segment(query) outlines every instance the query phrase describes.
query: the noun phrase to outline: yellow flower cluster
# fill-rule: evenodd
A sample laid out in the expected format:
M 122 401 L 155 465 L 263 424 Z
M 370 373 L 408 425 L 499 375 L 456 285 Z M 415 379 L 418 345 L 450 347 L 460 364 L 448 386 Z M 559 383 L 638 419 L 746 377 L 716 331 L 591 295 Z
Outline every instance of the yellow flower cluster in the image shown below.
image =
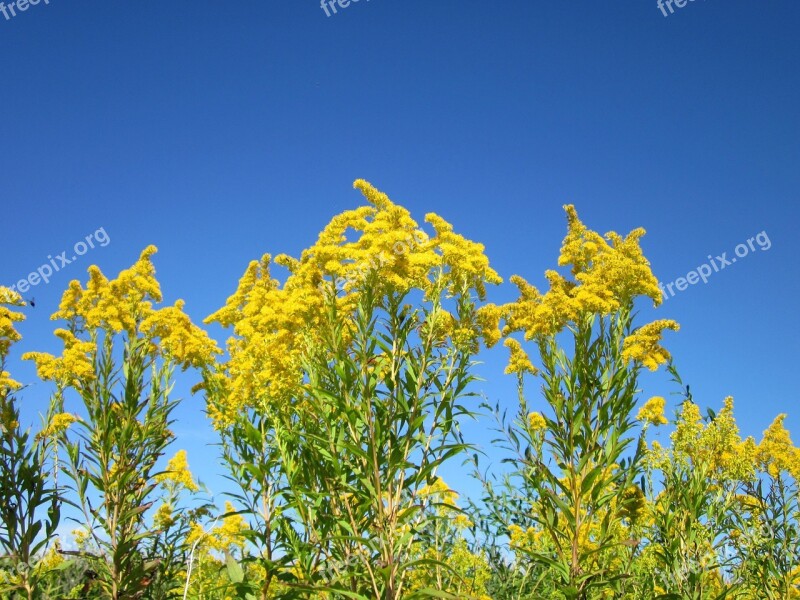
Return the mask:
M 431 498 L 438 502 L 448 506 L 457 507 L 457 503 L 458 493 L 451 489 L 442 478 L 437 477 L 431 485 L 426 485 L 419 489 L 418 494 L 419 498 Z
M 151 342 L 151 351 L 178 365 L 200 367 L 210 363 L 220 351 L 204 330 L 194 325 L 183 312 L 183 301 L 178 301 L 174 307 L 154 309 L 153 303 L 161 302 L 162 298 L 151 257 L 157 250 L 153 245 L 145 249 L 132 267 L 122 271 L 116 279 L 108 280 L 96 265 L 89 268 L 89 278 L 85 290 L 77 280 L 71 282 L 63 296 L 57 312 L 52 315 L 52 319 L 65 319 L 69 325 L 69 330 L 59 329 L 54 333 L 64 341 L 64 353 L 58 358 L 46 353 L 28 353 L 22 358 L 35 361 L 40 378 L 71 386 L 93 379 L 95 371 L 94 362 L 97 350 L 93 341 L 98 331 L 104 331 L 107 336 L 125 332 L 130 339 L 143 338 Z M 88 339 L 78 339 L 75 332 L 84 332 Z
M 759 466 L 776 479 L 783 472 L 789 473 L 796 481 L 800 481 L 800 449 L 794 446 L 789 433 L 783 425 L 786 415 L 782 414 L 776 417 L 768 429 L 764 431 L 762 440 L 757 449 L 757 458 Z
M 47 353 L 32 352 L 23 354 L 22 359 L 35 361 L 38 375 L 42 380 L 55 382 L 61 386 L 76 386 L 83 382 L 91 381 L 95 375 L 93 359 L 97 349 L 93 341 L 80 341 L 71 331 L 63 329 L 56 329 L 54 334 L 62 340 L 64 347 L 62 357 L 55 357 Z
M 165 502 L 160 505 L 153 517 L 153 522 L 158 529 L 167 529 L 173 525 L 176 521 L 176 519 L 173 506 L 169 503 Z
M 345 318 L 353 311 L 360 294 L 368 284 L 379 298 L 383 294 L 404 294 L 415 289 L 430 296 L 443 286 L 452 294 L 474 292 L 483 298 L 486 283 L 501 283 L 501 278 L 490 267 L 481 245 L 454 233 L 451 225 L 436 215 L 425 216 L 435 231 L 433 238 L 424 234 L 405 208 L 395 204 L 384 194 L 362 179 L 353 184 L 370 204 L 338 215 L 323 229 L 314 245 L 302 252 L 299 260 L 281 254 L 273 261 L 289 270 L 289 275 L 283 286 L 269 273 L 272 259 L 269 254 L 249 264 L 236 290 L 223 307 L 204 321 L 233 328 L 234 336 L 228 341 L 229 361 L 221 374 L 209 377 L 206 386 L 212 392 L 209 413 L 218 428 L 228 427 L 240 411 L 248 407 L 280 409 L 292 406 L 303 384 L 301 363 L 303 350 L 317 339 L 321 321 L 327 313 L 325 307 L 334 297 L 339 315 Z M 444 325 L 454 343 L 471 343 L 477 336 L 475 323 L 462 323 L 444 313 L 435 325 L 440 334 Z
M 698 405 L 691 402 L 684 402 L 675 431 L 671 435 L 673 460 L 679 463 L 705 466 L 719 479 L 740 481 L 752 479 L 755 475 L 757 445 L 752 437 L 742 440 L 733 413 L 733 399 L 729 397 L 724 400 L 723 407 L 712 421 L 707 424 L 703 424 Z M 661 461 L 667 460 L 669 456 L 666 450 L 661 450 L 662 454 Z
M 546 420 L 542 414 L 538 412 L 531 412 L 528 416 L 528 423 L 529 429 L 533 432 L 543 431 L 547 428 L 547 424 Z
M 527 551 L 538 550 L 542 549 L 545 545 L 544 540 L 545 538 L 549 540 L 549 536 L 542 530 L 531 527 L 524 529 L 518 525 L 514 524 L 509 526 L 510 549 Z
M 565 207 L 569 229 L 563 242 L 559 259 L 559 266 L 571 266 L 572 280 L 553 270 L 544 272 L 550 288 L 544 294 L 520 276 L 510 278 L 519 290 L 519 298 L 514 302 L 500 306 L 488 305 L 481 308 L 477 319 L 487 346 L 514 332 L 523 331 L 526 340 L 541 339 L 556 335 L 567 325 L 578 322 L 586 315 L 607 316 L 631 307 L 636 298 L 642 296 L 649 297 L 657 306 L 662 300 L 657 280 L 642 252 L 639 241 L 645 232 L 639 227 L 623 238 L 613 231 L 603 235 L 588 229 L 580 220 L 573 205 Z M 644 326 L 625 340 L 625 358 L 639 362 L 654 370 L 670 356 L 659 344 L 664 329 L 678 329 L 677 322 L 661 320 Z M 516 365 L 510 364 L 509 371 L 514 372 Z M 502 320 L 506 325 L 500 330 Z
M 164 472 L 156 476 L 156 481 L 163 484 L 171 484 L 178 487 L 182 487 L 191 492 L 197 492 L 199 488 L 189 468 L 187 454 L 186 450 L 179 450 L 168 462 Z
M 666 363 L 670 357 L 669 352 L 660 345 L 661 340 L 664 330 L 679 331 L 679 324 L 672 320 L 657 320 L 639 328 L 624 340 L 622 353 L 623 359 L 640 363 L 651 370 L 656 370 L 662 364 Z
M 246 542 L 241 533 L 249 528 L 244 518 L 237 514 L 231 514 L 223 519 L 223 523 L 207 532 L 203 528 L 199 523 L 193 523 L 186 539 L 189 546 L 197 542 L 199 547 L 205 550 L 215 550 L 221 552 L 228 551 L 233 547 L 243 548 Z M 235 507 L 226 500 L 225 513 L 235 513 Z
M 68 429 L 70 425 L 79 420 L 75 415 L 68 413 L 60 413 L 53 416 L 48 424 L 38 435 L 39 438 L 54 437 L 59 435 Z
M 664 416 L 665 402 L 666 402 L 664 398 L 659 396 L 654 396 L 647 401 L 637 414 L 637 419 L 651 424 L 656 426 L 668 424 L 668 421 Z
M 8 288 L 0 286 L 0 367 L 2 367 L 10 349 L 11 345 L 19 341 L 21 337 L 17 331 L 14 324 L 25 319 L 22 313 L 10 309 L 9 306 L 23 306 L 26 304 L 18 293 Z M 21 388 L 21 384 L 10 377 L 10 373 L 0 368 L 0 395 L 6 390 L 16 390 Z
M 510 356 L 508 364 L 505 370 L 505 374 L 517 374 L 521 375 L 525 373 L 535 375 L 539 372 L 531 362 L 529 357 L 517 340 L 513 338 L 507 338 L 503 344 L 510 350 Z
M 145 336 L 162 355 L 185 368 L 190 367 L 200 368 L 213 362 L 215 354 L 220 354 L 215 343 L 208 335 L 206 331 L 194 325 L 183 310 L 186 303 L 182 300 L 178 300 L 173 307 L 166 307 L 153 312 L 141 322 L 139 329 Z

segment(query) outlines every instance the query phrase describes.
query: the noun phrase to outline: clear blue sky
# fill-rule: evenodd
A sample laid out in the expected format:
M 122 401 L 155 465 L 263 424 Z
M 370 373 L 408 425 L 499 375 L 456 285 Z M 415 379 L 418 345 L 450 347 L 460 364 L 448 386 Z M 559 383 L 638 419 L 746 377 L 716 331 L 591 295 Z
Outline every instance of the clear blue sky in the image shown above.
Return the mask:
M 795 380 L 798 345 L 798 202 L 800 194 L 800 5 L 794 0 L 697 0 L 665 18 L 653 0 L 598 2 L 362 0 L 327 18 L 316 0 L 120 2 L 45 0 L 7 20 L 0 13 L 0 133 L 3 236 L 0 283 L 10 285 L 102 226 L 111 239 L 31 291 L 37 305 L 21 329 L 25 338 L 15 351 L 58 350 L 49 318 L 70 278 L 85 278 L 85 268 L 95 262 L 110 276 L 132 263 L 146 244 L 157 244 L 156 267 L 168 302 L 183 297 L 197 322 L 222 305 L 248 262 L 265 252 L 299 254 L 331 216 L 362 201 L 350 185 L 356 177 L 368 179 L 421 218 L 430 210 L 445 216 L 462 234 L 485 243 L 494 267 L 505 277 L 517 272 L 541 285 L 543 271 L 554 266 L 565 225 L 561 205 L 573 202 L 588 225 L 601 231 L 646 227 L 645 249 L 659 278 L 669 283 L 708 260 L 765 231 L 771 243 L 672 298 L 655 315 L 678 319 L 684 328 L 666 341 L 700 405 L 720 406 L 725 395 L 734 395 L 742 432 L 758 437 L 776 413 L 786 412 L 800 442 L 800 406 Z M 213 438 L 204 421 L 202 397 L 186 398 L 176 430 L 195 470 L 207 481 L 217 482 Z M 486 354 L 482 387 L 489 400 L 514 405 L 513 382 L 500 376 L 506 351 Z M 22 397 L 29 423 L 45 408 L 49 389 L 40 383 L 27 388 Z M 34 381 L 32 366 L 13 364 L 17 379 Z M 491 292 L 501 302 L 515 295 L 510 285 Z M 483 427 L 471 429 L 482 444 L 488 439 Z M 178 386 L 183 394 L 194 381 L 190 374 Z M 663 377 L 647 381 L 664 394 Z

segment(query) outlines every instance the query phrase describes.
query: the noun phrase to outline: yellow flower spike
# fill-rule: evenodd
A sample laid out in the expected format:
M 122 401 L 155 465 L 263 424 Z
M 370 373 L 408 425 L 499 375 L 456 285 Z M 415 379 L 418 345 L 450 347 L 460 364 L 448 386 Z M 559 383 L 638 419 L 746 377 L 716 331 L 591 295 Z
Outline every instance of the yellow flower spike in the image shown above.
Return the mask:
M 211 339 L 206 331 L 193 324 L 190 319 L 183 311 L 185 302 L 179 299 L 173 307 L 166 307 L 153 312 L 139 324 L 139 329 L 146 339 L 153 340 L 155 346 L 164 357 L 180 365 L 185 369 L 189 367 L 201 368 L 213 363 L 215 355 L 222 354 L 215 342 Z
M 783 423 L 787 416 L 786 414 L 779 414 L 768 428 L 764 431 L 762 440 L 757 449 L 757 459 L 760 467 L 773 477 L 778 478 L 784 471 L 800 482 L 800 450 L 794 446 L 789 431 L 785 428 Z
M 20 307 L 25 306 L 25 302 L 19 294 L 11 289 L 0 286 L 0 367 L 8 354 L 11 345 L 21 340 L 21 336 L 16 329 L 14 324 L 22 321 L 26 318 L 22 313 L 10 309 L 9 307 Z M 21 384 L 11 379 L 9 373 L 0 369 L 0 394 L 5 390 L 15 390 L 21 388 Z
M 511 338 L 507 338 L 504 343 L 504 346 L 509 349 L 510 353 L 509 361 L 505 371 L 506 374 L 521 374 L 528 373 L 535 376 L 539 371 L 531 362 L 529 357 L 522 347 L 518 340 Z
M 611 231 L 604 236 L 589 230 L 580 220 L 573 205 L 565 205 L 569 231 L 563 241 L 558 265 L 570 267 L 574 280 L 568 280 L 555 271 L 547 271 L 546 276 L 551 287 L 544 295 L 517 275 L 510 279 L 520 288 L 520 299 L 505 307 L 508 312 L 504 334 L 523 330 L 527 340 L 556 335 L 568 324 L 576 322 L 585 314 L 606 316 L 630 305 L 638 295 L 650 297 L 656 305 L 662 301 L 658 283 L 641 251 L 639 240 L 645 233 L 643 229 L 636 229 L 624 238 Z M 648 357 L 647 366 L 659 363 L 660 357 L 651 353 Z
M 652 371 L 657 370 L 660 365 L 666 363 L 670 357 L 669 352 L 659 345 L 664 331 L 669 330 L 678 331 L 680 327 L 674 320 L 657 320 L 639 328 L 624 340 L 622 355 L 623 359 L 640 363 Z
M 541 413 L 537 412 L 531 412 L 528 416 L 528 426 L 532 432 L 536 432 L 543 431 L 547 428 L 547 422 L 545 418 Z
M 77 338 L 71 331 L 63 329 L 56 329 L 54 334 L 62 340 L 64 346 L 64 350 L 61 357 L 56 357 L 47 353 L 30 352 L 22 355 L 22 360 L 32 360 L 36 365 L 38 376 L 45 381 L 52 381 L 63 387 L 87 383 L 95 378 L 93 359 L 97 347 L 92 341 L 83 341 Z
M 60 413 L 53 416 L 48 424 L 37 436 L 39 439 L 58 436 L 68 429 L 72 424 L 79 420 L 78 416 L 68 413 Z
M 664 415 L 665 406 L 666 402 L 664 398 L 660 396 L 654 396 L 648 400 L 645 404 L 639 411 L 637 415 L 637 420 L 644 421 L 653 425 L 658 426 L 667 424 L 668 422 Z
M 162 529 L 166 529 L 172 526 L 176 521 L 172 505 L 168 503 L 162 503 L 159 507 L 153 517 L 153 521 L 157 528 Z
M 173 484 L 182 487 L 191 492 L 199 491 L 199 487 L 195 481 L 189 469 L 187 454 L 186 450 L 179 450 L 168 462 L 164 472 L 156 476 L 156 481 L 163 484 Z

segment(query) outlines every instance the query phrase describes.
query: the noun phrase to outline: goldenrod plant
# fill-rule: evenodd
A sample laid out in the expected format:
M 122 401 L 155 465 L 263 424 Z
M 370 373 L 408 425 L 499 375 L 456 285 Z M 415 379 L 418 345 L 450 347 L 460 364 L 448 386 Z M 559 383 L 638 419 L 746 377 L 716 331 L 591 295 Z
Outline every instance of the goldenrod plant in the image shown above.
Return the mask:
M 43 551 L 49 546 L 53 547 L 53 537 L 60 520 L 60 499 L 47 474 L 47 448 L 41 437 L 33 437 L 29 429 L 24 429 L 20 422 L 20 412 L 13 394 L 22 387 L 6 370 L 7 359 L 12 345 L 22 338 L 15 328 L 15 323 L 24 320 L 24 315 L 18 310 L 26 304 L 17 293 L 6 288 L 0 288 L 0 391 L 0 518 L 0 549 L 3 554 L 0 558 L 0 594 L 4 597 L 32 600 L 39 597 L 46 586 L 50 593 L 67 591 L 52 589 L 45 581 L 45 576 L 51 568 L 51 561 L 41 561 Z
M 408 588 L 412 568 L 433 562 L 415 556 L 414 539 L 422 518 L 420 491 L 434 481 L 442 462 L 463 452 L 466 446 L 458 436 L 458 420 L 469 412 L 460 402 L 470 392 L 472 356 L 478 351 L 480 332 L 475 304 L 485 295 L 485 284 L 501 282 L 479 245 L 453 232 L 451 225 L 435 214 L 426 216 L 435 234 L 425 235 L 407 211 L 363 180 L 354 182 L 370 204 L 336 216 L 299 260 L 280 255 L 275 261 L 291 273 L 282 287 L 270 274 L 270 256 L 250 265 L 233 297 L 209 319 L 235 329 L 228 346 L 231 359 L 208 381 L 209 411 L 223 436 L 226 459 L 242 492 L 236 497 L 257 523 L 250 535 L 267 574 L 259 593 L 261 598 L 271 597 L 273 580 L 289 585 L 294 594 L 328 593 L 333 597 L 397 599 L 446 594 L 446 590 Z
M 637 327 L 633 305 L 640 296 L 661 303 L 659 286 L 638 243 L 644 231 L 638 228 L 625 237 L 612 232 L 602 236 L 583 225 L 573 206 L 566 206 L 568 230 L 561 249 L 558 266 L 571 268 L 567 277 L 554 270 L 545 272 L 550 288 L 544 294 L 519 276 L 511 277 L 521 293 L 517 301 L 502 306 L 488 305 L 481 310 L 496 330 L 494 340 L 504 337 L 511 356 L 506 372 L 518 378 L 519 410 L 517 419 L 508 426 L 500 420 L 513 467 L 505 493 L 494 489 L 492 482 L 485 479 L 492 537 L 509 536 L 511 548 L 523 573 L 519 581 L 507 582 L 517 589 L 504 591 L 519 597 L 547 597 L 577 600 L 619 594 L 630 567 L 637 544 L 632 531 L 640 505 L 643 443 L 639 438 L 633 413 L 638 399 L 638 379 L 641 368 L 656 369 L 670 357 L 660 344 L 663 331 L 679 329 L 676 322 L 662 319 Z M 539 380 L 544 401 L 540 410 L 532 411 L 523 385 L 526 375 Z M 519 332 L 537 353 L 539 366 L 535 366 L 514 334 Z
M 75 503 L 84 514 L 86 533 L 100 553 L 91 557 L 97 574 L 96 585 L 106 597 L 116 600 L 144 597 L 158 573 L 164 557 L 154 555 L 159 534 L 147 521 L 148 510 L 152 507 L 159 482 L 158 461 L 175 437 L 170 429 L 172 413 L 178 402 L 170 397 L 174 367 L 203 369 L 218 351 L 213 341 L 184 314 L 182 300 L 170 307 L 154 308 L 162 299 L 151 258 L 157 250 L 153 246 L 146 248 L 136 263 L 109 281 L 96 266 L 89 269 L 90 276 L 85 288 L 77 281 L 71 282 L 53 319 L 63 320 L 67 326 L 55 331 L 65 346 L 61 356 L 32 352 L 22 357 L 35 361 L 39 377 L 56 385 L 53 404 L 63 407 L 71 391 L 81 402 L 82 417 L 53 416 L 53 425 L 74 420 L 73 433 L 62 439 Z

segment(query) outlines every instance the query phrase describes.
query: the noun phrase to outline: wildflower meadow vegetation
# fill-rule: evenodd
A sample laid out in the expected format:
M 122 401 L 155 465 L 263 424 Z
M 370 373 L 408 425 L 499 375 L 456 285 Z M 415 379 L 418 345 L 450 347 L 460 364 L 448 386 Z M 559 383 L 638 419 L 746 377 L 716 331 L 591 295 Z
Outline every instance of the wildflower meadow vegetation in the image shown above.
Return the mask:
M 422 223 L 367 182 L 355 181 L 367 204 L 334 217 L 300 258 L 265 255 L 248 266 L 226 303 L 204 321 L 230 331 L 224 348 L 186 314 L 183 301 L 164 307 L 151 246 L 113 280 L 93 265 L 85 283 L 72 281 L 53 317 L 64 352 L 13 355 L 25 302 L 14 290 L 2 289 L 0 315 L 0 597 L 11 599 L 211 600 L 472 598 L 482 600 L 698 599 L 800 599 L 800 543 L 798 493 L 800 455 L 778 415 L 759 441 L 739 435 L 732 398 L 693 399 L 664 343 L 680 329 L 667 315 L 648 323 L 639 319 L 646 302 L 658 307 L 662 293 L 639 244 L 645 230 L 601 235 L 583 225 L 574 206 L 566 206 L 567 233 L 544 292 L 513 274 L 518 300 L 500 305 L 487 302 L 487 288 L 504 285 L 483 245 L 463 238 L 442 217 L 429 213 Z M 230 482 L 227 503 L 216 506 L 188 468 L 191 460 L 171 429 L 179 399 L 172 391 L 178 378 L 190 378 L 218 437 L 219 466 Z M 517 397 L 498 404 L 480 397 L 475 366 L 478 353 L 500 343 L 509 351 L 504 376 L 516 381 Z M 18 403 L 28 393 L 8 369 L 13 358 L 33 361 L 52 394 L 40 428 L 21 424 Z M 472 418 L 494 429 L 503 460 L 490 463 L 461 427 Z M 483 492 L 476 497 L 460 496 L 440 474 L 447 462 L 468 465 Z M 643 397 L 641 375 L 662 369 L 670 382 L 661 396 Z M 69 548 L 56 535 L 69 512 L 77 522 Z M 652 431 L 670 426 L 669 444 L 653 441 Z

